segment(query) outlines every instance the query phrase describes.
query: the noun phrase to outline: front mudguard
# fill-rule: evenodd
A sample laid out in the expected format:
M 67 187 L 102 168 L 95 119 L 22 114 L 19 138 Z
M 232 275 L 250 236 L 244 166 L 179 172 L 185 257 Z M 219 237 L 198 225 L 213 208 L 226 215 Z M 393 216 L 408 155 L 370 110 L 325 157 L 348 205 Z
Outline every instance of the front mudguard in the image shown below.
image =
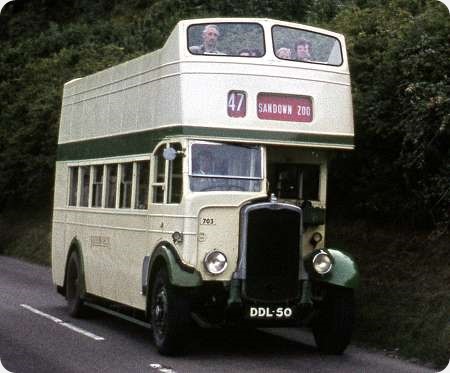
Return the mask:
M 313 282 L 321 282 L 333 285 L 352 289 L 356 289 L 359 285 L 360 280 L 359 271 L 356 263 L 350 254 L 344 252 L 343 250 L 329 249 L 314 250 L 304 258 L 304 264 L 310 278 Z M 323 275 L 318 274 L 313 268 L 312 264 L 312 260 L 316 254 L 321 251 L 325 251 L 331 256 L 333 265 L 332 269 L 327 273 Z
M 161 265 L 165 267 L 168 273 L 170 283 L 175 286 L 182 287 L 197 287 L 202 285 L 202 278 L 199 272 L 193 268 L 186 265 L 182 262 L 173 245 L 167 242 L 163 242 L 156 247 L 151 256 L 147 256 L 144 258 L 142 272 L 142 293 L 147 294 L 148 290 L 152 285 L 151 280 L 156 272 L 161 266 Z

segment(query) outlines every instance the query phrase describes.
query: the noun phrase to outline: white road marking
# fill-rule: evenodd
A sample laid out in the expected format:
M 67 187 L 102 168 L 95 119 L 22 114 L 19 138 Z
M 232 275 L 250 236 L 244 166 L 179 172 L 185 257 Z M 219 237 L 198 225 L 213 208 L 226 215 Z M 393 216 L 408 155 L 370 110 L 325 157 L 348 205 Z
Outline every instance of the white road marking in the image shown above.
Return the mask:
M 1 362 L 1 359 L 0 362 L 0 373 L 14 373 L 10 371 L 9 371 L 5 368 L 4 367 Z
M 58 324 L 74 331 L 81 334 L 98 341 L 102 340 L 106 339 L 104 338 L 96 335 L 81 328 L 77 327 L 58 318 L 43 312 L 30 306 L 25 304 L 21 304 L 20 306 L 36 314 L 46 318 Z
M 64 323 L 66 322 L 59 324 L 63 326 L 64 326 L 74 331 L 84 335 L 98 341 L 102 340 L 106 339 L 105 338 L 98 336 L 81 328 L 75 326 L 69 323 Z
M 450 360 L 449 363 L 447 367 L 443 370 L 437 373 L 449 373 L 450 371 Z
M 160 367 L 159 372 L 166 373 L 176 373 L 176 371 L 170 368 L 161 368 Z
M 0 0 L 0 14 L 2 10 L 5 5 L 11 1 L 14 1 L 12 0 Z
M 55 322 L 56 323 L 60 323 L 64 322 L 62 320 L 50 315 L 36 309 L 30 306 L 25 304 L 21 304 L 21 307 L 25 308 L 32 312 L 41 316 L 49 319 Z
M 157 363 L 151 363 L 149 366 L 153 369 L 157 370 L 158 372 L 165 373 L 177 373 L 175 370 L 169 367 L 167 367 Z

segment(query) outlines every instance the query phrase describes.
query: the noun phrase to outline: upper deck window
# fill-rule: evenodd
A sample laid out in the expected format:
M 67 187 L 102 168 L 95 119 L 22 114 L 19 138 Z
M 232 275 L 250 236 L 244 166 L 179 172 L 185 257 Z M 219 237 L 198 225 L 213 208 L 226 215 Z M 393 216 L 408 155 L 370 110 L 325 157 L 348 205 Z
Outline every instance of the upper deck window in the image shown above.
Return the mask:
M 256 23 L 216 23 L 214 24 L 201 24 L 191 25 L 188 29 L 188 46 L 190 53 L 198 55 L 222 55 L 226 56 L 259 57 L 265 55 L 264 34 L 262 26 Z
M 325 64 L 335 66 L 340 66 L 343 61 L 341 47 L 339 40 L 331 36 L 310 31 L 281 26 L 273 26 L 272 33 L 274 52 L 277 57 L 281 59 L 318 64 Z

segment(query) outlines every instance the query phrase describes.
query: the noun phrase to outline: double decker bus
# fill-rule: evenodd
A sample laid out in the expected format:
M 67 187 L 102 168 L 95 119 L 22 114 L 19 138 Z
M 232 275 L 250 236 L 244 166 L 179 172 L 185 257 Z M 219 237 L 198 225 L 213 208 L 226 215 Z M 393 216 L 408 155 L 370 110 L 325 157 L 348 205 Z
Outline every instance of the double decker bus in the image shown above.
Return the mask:
M 350 342 L 354 316 L 354 293 L 359 277 L 355 261 L 346 252 L 325 246 L 327 163 L 333 152 L 353 149 L 354 132 L 349 69 L 344 37 L 340 34 L 309 26 L 268 19 L 215 18 L 180 21 L 161 49 L 91 75 L 68 82 L 64 85 L 56 167 L 52 238 L 52 277 L 58 291 L 67 298 L 69 315 L 80 317 L 89 306 L 150 326 L 158 352 L 165 354 L 177 353 L 185 347 L 193 323 L 205 326 L 249 325 L 262 326 L 306 326 L 312 329 L 318 348 L 326 353 L 342 353 Z

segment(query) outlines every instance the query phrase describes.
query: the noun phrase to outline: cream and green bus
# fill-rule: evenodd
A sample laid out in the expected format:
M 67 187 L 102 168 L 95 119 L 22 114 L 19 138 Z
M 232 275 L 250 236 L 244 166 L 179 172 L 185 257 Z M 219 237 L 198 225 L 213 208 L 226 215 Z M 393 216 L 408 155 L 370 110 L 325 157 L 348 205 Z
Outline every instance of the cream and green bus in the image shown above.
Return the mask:
M 241 18 L 212 18 L 180 21 L 161 49 L 91 75 L 68 82 L 64 85 L 56 167 L 52 239 L 52 276 L 58 292 L 66 297 L 70 316 L 79 317 L 91 306 L 151 327 L 156 347 L 161 354 L 175 354 L 185 347 L 195 325 L 221 327 L 233 325 L 311 327 L 319 350 L 329 353 L 342 353 L 350 342 L 354 316 L 354 291 L 358 284 L 358 270 L 352 258 L 343 251 L 325 246 L 325 222 L 328 160 L 334 152 L 352 150 L 354 134 L 349 68 L 344 37 L 337 33 L 309 26 L 267 19 Z

